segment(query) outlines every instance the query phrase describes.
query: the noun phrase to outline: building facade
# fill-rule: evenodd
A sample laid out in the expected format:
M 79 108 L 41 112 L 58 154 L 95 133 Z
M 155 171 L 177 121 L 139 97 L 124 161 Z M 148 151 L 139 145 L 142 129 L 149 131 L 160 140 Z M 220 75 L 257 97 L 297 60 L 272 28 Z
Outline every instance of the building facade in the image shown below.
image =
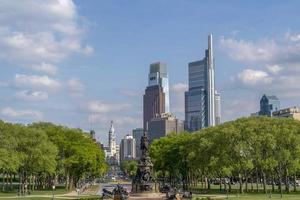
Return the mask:
M 189 63 L 188 70 L 188 80 L 189 90 L 185 94 L 185 128 L 189 131 L 195 131 L 208 126 L 213 126 L 221 122 L 221 99 L 220 94 L 216 92 L 215 87 L 215 71 L 213 49 L 213 44 L 212 35 L 208 35 L 208 48 L 205 52 L 205 56 L 202 60 Z
M 133 138 L 135 139 L 136 143 L 136 158 L 140 158 L 141 156 L 141 152 L 142 154 L 140 147 L 141 141 L 141 137 L 142 137 L 144 133 L 144 129 L 142 128 L 135 128 L 137 129 L 133 129 L 132 132 Z
M 278 98 L 274 95 L 266 95 L 264 94 L 261 99 L 260 102 L 260 108 L 259 115 L 263 115 L 267 116 L 272 117 L 272 113 L 279 110 L 280 108 L 280 102 Z
M 299 108 L 295 106 L 293 107 L 287 108 L 276 111 L 275 110 L 272 114 L 273 117 L 281 117 L 292 118 L 298 120 L 300 120 L 300 115 Z
M 143 127 L 145 131 L 147 124 L 150 120 L 158 115 L 163 114 L 161 113 L 169 112 L 169 82 L 168 77 L 167 68 L 166 64 L 159 62 L 154 63 L 150 64 L 150 70 L 148 76 L 148 86 L 145 91 L 145 93 L 143 97 Z
M 221 97 L 220 95 L 216 90 L 215 95 L 215 124 L 217 125 L 221 124 Z
M 165 112 L 170 112 L 169 93 L 169 82 L 167 70 L 167 66 L 165 63 L 159 62 L 154 63 L 150 64 L 150 71 L 148 77 L 148 86 L 152 86 L 159 85 L 161 86 L 165 95 L 164 108 L 165 106 Z
M 113 121 L 111 121 L 108 137 L 108 146 L 106 147 L 104 147 L 104 149 L 106 160 L 110 165 L 118 165 L 119 163 L 119 147 L 116 143 L 116 139 L 115 130 L 113 125 Z
M 173 133 L 177 133 L 176 134 L 181 132 L 184 131 L 184 126 L 183 122 L 178 119 L 173 115 L 169 113 L 165 113 L 160 115 L 155 118 L 151 119 L 148 125 L 148 136 L 151 143 L 154 139 L 160 139 L 158 138 L 163 137 L 173 132 Z
M 132 160 L 136 158 L 136 142 L 132 135 L 127 135 L 121 140 L 120 147 L 120 163 L 121 163 L 126 160 Z
M 111 125 L 109 131 L 109 150 L 111 154 L 112 155 L 116 155 L 117 151 L 116 139 L 114 126 L 113 125 L 113 121 L 111 121 Z

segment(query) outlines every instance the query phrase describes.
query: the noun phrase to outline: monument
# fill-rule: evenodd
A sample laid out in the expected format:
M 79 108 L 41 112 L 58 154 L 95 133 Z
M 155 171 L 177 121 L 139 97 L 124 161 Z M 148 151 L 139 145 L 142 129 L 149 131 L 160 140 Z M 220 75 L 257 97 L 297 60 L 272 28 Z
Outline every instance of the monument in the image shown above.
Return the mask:
M 151 193 L 155 192 L 153 174 L 153 165 L 150 158 L 149 153 L 149 140 L 146 132 L 145 131 L 141 139 L 140 148 L 142 152 L 141 158 L 140 159 L 138 163 L 138 166 L 136 175 L 133 180 L 132 185 L 132 192 L 135 193 Z

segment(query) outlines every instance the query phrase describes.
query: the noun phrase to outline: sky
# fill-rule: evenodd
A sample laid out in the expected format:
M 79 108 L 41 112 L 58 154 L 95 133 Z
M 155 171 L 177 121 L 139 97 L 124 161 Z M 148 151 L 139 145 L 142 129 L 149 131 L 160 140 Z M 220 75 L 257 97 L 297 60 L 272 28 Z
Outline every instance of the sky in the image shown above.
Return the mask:
M 184 121 L 184 93 L 187 89 L 188 63 L 197 60 L 203 59 L 207 43 L 208 34 L 212 34 L 214 39 L 216 87 L 221 94 L 222 122 L 247 116 L 259 110 L 259 100 L 263 94 L 275 95 L 281 100 L 281 107 L 299 106 L 300 91 L 300 33 L 299 12 L 300 2 L 296 0 L 285 1 L 279 0 L 228 1 L 168 0 L 88 0 L 0 0 L 0 118 L 5 121 L 26 124 L 39 121 L 47 121 L 85 130 L 95 129 L 97 140 L 107 143 L 110 120 L 114 121 L 118 141 L 135 128 L 142 127 L 142 96 L 147 85 L 147 78 L 150 64 L 157 61 L 167 63 L 169 76 L 171 112 Z

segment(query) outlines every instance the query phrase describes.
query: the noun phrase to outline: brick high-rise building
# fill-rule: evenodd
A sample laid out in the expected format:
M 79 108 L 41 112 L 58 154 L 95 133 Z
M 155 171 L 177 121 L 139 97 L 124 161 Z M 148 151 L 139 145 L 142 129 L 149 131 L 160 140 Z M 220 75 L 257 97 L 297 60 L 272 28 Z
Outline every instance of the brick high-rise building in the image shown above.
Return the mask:
M 143 127 L 144 131 L 148 131 L 147 128 L 147 123 L 153 118 L 166 112 L 169 112 L 169 83 L 168 79 L 167 66 L 165 63 L 160 62 L 156 62 L 151 64 L 150 63 L 150 68 L 148 76 L 148 86 L 145 91 L 145 93 L 143 97 Z
M 144 131 L 147 131 L 147 124 L 151 119 L 156 117 L 158 115 L 165 113 L 165 94 L 164 94 L 162 86 L 158 85 L 153 85 L 155 86 L 148 86 L 145 91 L 145 93 L 143 97 L 143 115 L 144 115 L 143 119 L 143 123 Z

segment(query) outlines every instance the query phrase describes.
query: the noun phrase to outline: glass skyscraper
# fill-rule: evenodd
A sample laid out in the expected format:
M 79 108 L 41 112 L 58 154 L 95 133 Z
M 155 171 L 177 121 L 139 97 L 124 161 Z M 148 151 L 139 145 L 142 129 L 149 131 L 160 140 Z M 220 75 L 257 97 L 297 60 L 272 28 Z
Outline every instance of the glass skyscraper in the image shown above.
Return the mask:
M 220 94 L 216 92 L 215 87 L 215 79 L 213 50 L 212 35 L 208 35 L 208 48 L 205 52 L 205 56 L 202 60 L 189 63 L 188 70 L 189 80 L 188 82 L 189 86 L 189 90 L 185 94 L 185 126 L 188 131 L 195 131 L 205 127 L 212 126 L 220 123 L 221 119 L 220 108 L 221 110 L 220 101 Z
M 274 95 L 266 95 L 264 94 L 261 99 L 260 102 L 260 108 L 259 115 L 265 115 L 271 117 L 272 117 L 272 113 L 275 111 L 278 111 L 280 108 L 280 102 L 278 98 Z

